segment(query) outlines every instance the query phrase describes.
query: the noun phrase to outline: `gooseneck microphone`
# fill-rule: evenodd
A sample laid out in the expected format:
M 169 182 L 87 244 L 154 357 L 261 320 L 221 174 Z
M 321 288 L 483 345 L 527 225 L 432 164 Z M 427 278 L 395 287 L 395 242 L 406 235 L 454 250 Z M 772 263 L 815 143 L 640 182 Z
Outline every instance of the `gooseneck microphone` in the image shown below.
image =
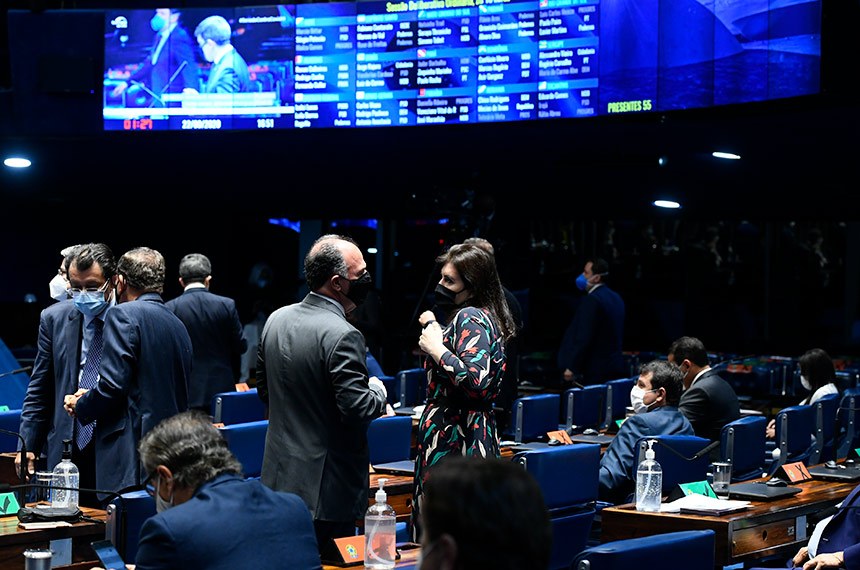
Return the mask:
M 28 372 L 32 370 L 32 366 L 26 366 L 21 368 L 1 373 L 0 374 L 0 378 L 8 376 L 16 375 L 16 374 Z

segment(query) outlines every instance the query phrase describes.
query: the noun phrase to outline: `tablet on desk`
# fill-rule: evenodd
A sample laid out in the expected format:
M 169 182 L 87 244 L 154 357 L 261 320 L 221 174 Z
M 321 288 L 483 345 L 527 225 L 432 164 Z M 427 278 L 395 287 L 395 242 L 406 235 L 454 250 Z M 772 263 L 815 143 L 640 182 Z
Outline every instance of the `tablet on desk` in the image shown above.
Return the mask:
M 819 465 L 808 468 L 809 473 L 816 479 L 835 481 L 856 481 L 860 480 L 860 465 L 846 465 L 843 463 L 838 463 L 834 466 L 828 467 L 825 465 Z
M 774 500 L 794 495 L 802 491 L 801 487 L 792 487 L 788 486 L 780 487 L 767 485 L 766 482 L 752 482 L 748 483 L 738 483 L 730 485 L 729 490 L 729 497 L 732 499 L 739 499 L 763 501 L 767 501 Z
M 376 473 L 382 473 L 399 475 L 414 476 L 414 467 L 415 463 L 414 460 L 402 460 L 400 461 L 376 464 L 371 466 Z
M 110 540 L 100 540 L 91 542 L 91 547 L 101 562 L 102 566 L 105 570 L 125 570 L 125 564 L 120 555 L 113 544 Z
M 602 446 L 607 446 L 612 441 L 614 436 L 600 434 L 590 435 L 579 434 L 570 436 L 571 441 L 575 443 L 598 443 Z

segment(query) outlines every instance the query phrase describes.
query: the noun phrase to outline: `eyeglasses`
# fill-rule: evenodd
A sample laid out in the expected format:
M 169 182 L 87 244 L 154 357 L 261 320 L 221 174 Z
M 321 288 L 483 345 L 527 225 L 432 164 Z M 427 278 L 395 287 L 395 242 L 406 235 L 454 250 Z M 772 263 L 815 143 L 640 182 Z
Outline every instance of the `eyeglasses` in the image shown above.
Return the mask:
M 82 288 L 70 288 L 69 292 L 73 297 L 78 295 L 84 292 L 89 293 L 104 293 L 107 289 L 108 285 L 110 281 L 108 280 L 100 287 Z
M 157 473 L 155 473 L 148 476 L 144 483 L 144 487 L 149 496 L 153 497 L 157 494 L 157 489 L 153 483 L 153 479 L 157 477 Z

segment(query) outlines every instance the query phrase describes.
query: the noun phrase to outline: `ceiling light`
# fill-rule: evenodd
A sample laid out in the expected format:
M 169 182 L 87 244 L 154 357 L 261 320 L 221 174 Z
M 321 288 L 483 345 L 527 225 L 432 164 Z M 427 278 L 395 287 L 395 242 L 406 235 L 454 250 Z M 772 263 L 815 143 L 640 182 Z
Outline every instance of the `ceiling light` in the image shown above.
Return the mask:
M 677 209 L 681 207 L 680 203 L 672 200 L 658 199 L 653 202 L 653 205 L 660 208 L 671 209 Z
M 711 154 L 716 158 L 734 160 L 740 160 L 741 156 L 737 154 L 725 152 L 715 151 Z
M 11 168 L 26 168 L 30 167 L 32 163 L 29 159 L 21 157 L 9 157 L 4 160 L 4 165 Z

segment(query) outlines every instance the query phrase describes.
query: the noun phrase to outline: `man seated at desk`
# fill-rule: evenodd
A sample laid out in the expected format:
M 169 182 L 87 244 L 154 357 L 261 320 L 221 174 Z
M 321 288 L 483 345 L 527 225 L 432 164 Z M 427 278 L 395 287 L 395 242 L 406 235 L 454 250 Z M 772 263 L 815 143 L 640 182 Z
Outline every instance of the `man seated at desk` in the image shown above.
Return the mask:
M 677 408 L 682 392 L 682 374 L 678 368 L 663 360 L 655 360 L 641 365 L 638 379 L 631 392 L 631 403 L 636 414 L 625 420 L 601 457 L 599 477 L 599 500 L 618 504 L 631 502 L 635 484 L 635 473 L 638 455 L 636 444 L 639 438 L 656 435 L 694 435 L 692 425 Z

